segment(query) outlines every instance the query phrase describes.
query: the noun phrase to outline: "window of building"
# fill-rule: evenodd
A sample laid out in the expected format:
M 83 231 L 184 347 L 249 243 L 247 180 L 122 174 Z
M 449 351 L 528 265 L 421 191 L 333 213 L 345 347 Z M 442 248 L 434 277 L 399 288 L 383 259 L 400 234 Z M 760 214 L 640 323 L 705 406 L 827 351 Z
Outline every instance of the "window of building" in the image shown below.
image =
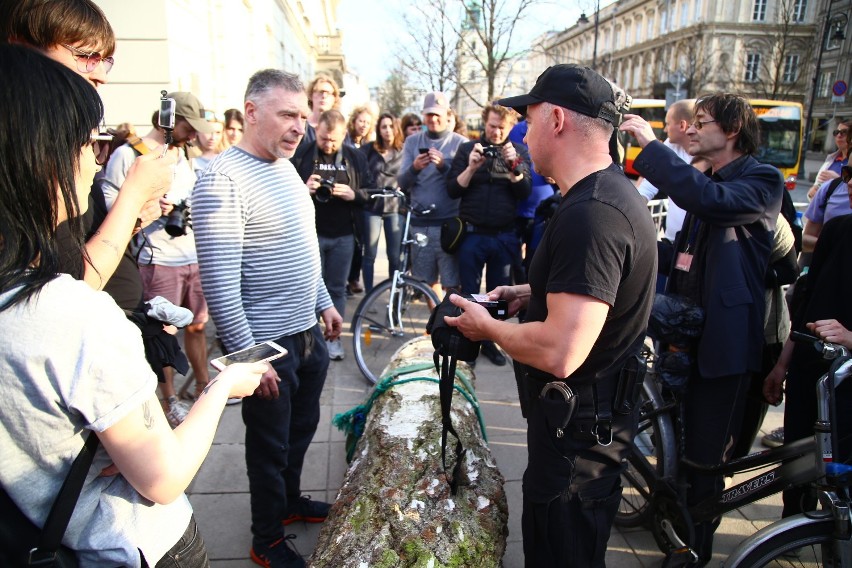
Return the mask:
M 805 18 L 806 11 L 807 5 L 807 0 L 795 0 L 793 5 L 792 20 L 799 23 L 804 22 Z
M 668 12 L 664 7 L 660 12 L 660 33 L 662 34 L 667 33 L 668 29 Z
M 694 21 L 701 21 L 702 4 L 702 0 L 694 0 L 693 17 Z
M 754 0 L 752 19 L 754 21 L 765 21 L 767 0 Z
M 789 54 L 785 56 L 782 80 L 785 83 L 794 83 L 798 80 L 799 62 L 799 54 Z
M 825 71 L 820 74 L 817 89 L 817 97 L 824 98 L 831 96 L 832 92 L 831 90 L 834 82 L 834 73 L 831 71 Z
M 649 40 L 654 37 L 654 17 L 652 13 L 647 19 L 647 28 L 646 39 Z
M 642 21 L 641 19 L 637 19 L 635 29 L 634 43 L 640 43 L 641 41 Z
M 748 53 L 747 55 L 745 68 L 744 79 L 747 82 L 755 82 L 759 80 L 760 54 L 758 53 Z
M 688 0 L 682 0 L 680 7 L 680 27 L 686 27 L 688 23 Z

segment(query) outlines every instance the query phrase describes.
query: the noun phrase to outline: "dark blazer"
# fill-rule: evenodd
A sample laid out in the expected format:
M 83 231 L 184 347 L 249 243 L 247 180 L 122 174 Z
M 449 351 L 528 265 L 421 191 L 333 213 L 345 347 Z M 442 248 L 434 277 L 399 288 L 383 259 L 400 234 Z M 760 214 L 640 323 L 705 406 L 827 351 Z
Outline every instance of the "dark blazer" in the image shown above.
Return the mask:
M 764 294 L 764 278 L 772 246 L 776 220 L 780 211 L 784 187 L 782 175 L 774 166 L 758 163 L 751 155 L 735 160 L 710 177 L 684 162 L 660 142 L 652 142 L 636 157 L 634 168 L 688 213 L 684 226 L 688 223 L 690 216 L 694 215 L 709 227 L 706 245 L 706 271 L 701 276 L 701 302 L 707 314 L 704 329 L 698 345 L 698 369 L 700 376 L 707 378 L 760 371 L 761 367 L 765 305 Z M 681 250 L 687 236 L 683 230 L 678 236 L 675 250 Z

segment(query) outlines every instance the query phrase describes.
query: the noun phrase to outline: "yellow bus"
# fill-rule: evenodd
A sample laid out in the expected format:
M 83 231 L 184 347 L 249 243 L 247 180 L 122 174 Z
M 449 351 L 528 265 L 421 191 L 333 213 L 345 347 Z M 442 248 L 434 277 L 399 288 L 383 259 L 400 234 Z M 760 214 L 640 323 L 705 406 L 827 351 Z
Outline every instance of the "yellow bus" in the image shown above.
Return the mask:
M 804 126 L 802 105 L 796 102 L 756 99 L 751 99 L 750 102 L 758 117 L 761 128 L 761 144 L 755 157 L 759 161 L 776 166 L 783 174 L 788 191 L 794 189 L 799 169 Z M 658 99 L 634 99 L 630 112 L 640 115 L 649 122 L 660 140 L 664 140 L 665 101 Z M 622 142 L 625 146 L 625 173 L 634 177 L 640 176 L 633 167 L 633 162 L 640 149 L 631 138 L 622 138 Z

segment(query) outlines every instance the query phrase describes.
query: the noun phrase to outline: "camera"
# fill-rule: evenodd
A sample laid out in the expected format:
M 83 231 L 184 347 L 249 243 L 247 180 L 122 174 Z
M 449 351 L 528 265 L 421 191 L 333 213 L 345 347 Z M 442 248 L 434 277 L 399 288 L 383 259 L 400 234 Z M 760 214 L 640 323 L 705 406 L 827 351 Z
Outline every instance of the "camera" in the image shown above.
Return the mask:
M 314 196 L 317 202 L 322 203 L 328 203 L 332 199 L 335 182 L 334 178 L 325 178 L 321 179 L 319 187 L 316 190 Z
M 508 302 L 505 300 L 489 300 L 487 295 L 483 294 L 473 294 L 471 295 L 462 295 L 466 299 L 472 301 L 486 308 L 493 319 L 504 320 L 508 319 Z
M 185 236 L 187 232 L 187 227 L 191 226 L 189 214 L 189 206 L 184 202 L 174 205 L 172 211 L 168 214 L 165 229 L 168 234 L 173 237 Z
M 487 158 L 491 158 L 496 159 L 501 155 L 501 146 L 492 145 L 482 148 L 482 155 Z

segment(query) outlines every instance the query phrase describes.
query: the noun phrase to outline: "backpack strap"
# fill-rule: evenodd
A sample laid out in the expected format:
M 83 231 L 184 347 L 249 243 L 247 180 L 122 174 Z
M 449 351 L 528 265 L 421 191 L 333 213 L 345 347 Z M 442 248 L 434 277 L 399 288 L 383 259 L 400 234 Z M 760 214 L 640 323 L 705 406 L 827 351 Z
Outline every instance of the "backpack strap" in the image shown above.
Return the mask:
M 73 513 L 89 469 L 92 463 L 99 441 L 95 432 L 90 432 L 81 451 L 75 459 L 67 476 L 55 500 L 46 520 L 39 539 L 38 546 L 30 551 L 28 566 L 51 565 L 55 561 L 56 555 L 61 545 L 61 541 Z
M 839 177 L 830 182 L 827 190 L 821 203 L 821 206 L 824 210 L 827 206 L 828 202 L 830 198 L 839 186 L 843 183 L 843 178 Z
M 139 136 L 134 135 L 127 137 L 126 142 L 140 155 L 144 155 L 150 152 L 150 149 L 147 147 Z
M 457 433 L 452 424 L 451 415 L 451 408 L 457 360 L 453 355 L 441 355 L 436 351 L 433 357 L 436 368 L 440 375 L 439 390 L 442 421 L 441 454 L 443 467 L 446 474 L 446 445 L 449 432 L 456 438 L 456 462 L 452 469 L 452 474 L 447 474 L 452 496 L 457 494 L 463 460 L 466 452 Z M 442 356 L 442 360 L 439 366 L 439 360 Z

